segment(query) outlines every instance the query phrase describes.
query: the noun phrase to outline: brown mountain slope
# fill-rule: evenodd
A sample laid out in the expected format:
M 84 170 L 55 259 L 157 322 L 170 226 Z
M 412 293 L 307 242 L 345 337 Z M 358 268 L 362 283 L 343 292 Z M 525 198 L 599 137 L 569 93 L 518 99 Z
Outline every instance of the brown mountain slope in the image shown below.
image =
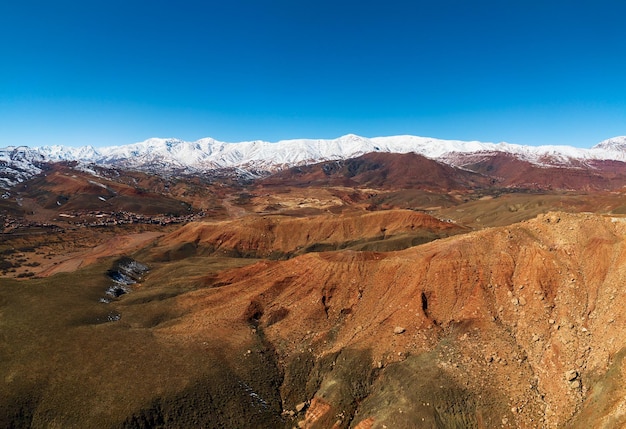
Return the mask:
M 453 164 L 466 169 L 493 178 L 495 187 L 514 187 L 531 189 L 590 190 L 615 190 L 626 186 L 626 163 L 615 161 L 592 161 L 584 163 L 580 162 L 571 167 L 539 166 L 518 158 L 511 154 L 499 153 L 476 153 L 474 154 L 458 154 L 449 156 L 456 157 Z
M 311 186 L 320 185 L 369 187 L 385 189 L 412 188 L 418 188 L 441 191 L 446 191 L 458 189 L 465 189 L 487 184 L 488 180 L 480 175 L 448 166 L 414 153 L 401 154 L 383 153 L 369 153 L 357 158 L 341 161 L 326 162 L 307 166 L 290 168 L 259 181 L 258 184 L 266 186 Z
M 15 187 L 12 193 L 29 202 L 28 206 L 35 213 L 43 213 L 47 211 L 53 213 L 79 211 L 127 211 L 142 214 L 154 215 L 161 213 L 168 213 L 180 215 L 189 213 L 190 206 L 175 199 L 125 184 L 94 176 L 90 174 L 74 170 L 61 164 L 53 164 L 48 172 Z
M 304 427 L 379 427 L 410 427 L 423 420 L 425 427 L 560 427 L 566 424 L 581 428 L 585 418 L 610 419 L 613 428 L 626 423 L 619 415 L 606 416 L 622 406 L 623 383 L 612 384 L 610 377 L 621 377 L 621 360 L 626 317 L 620 310 L 626 298 L 619 286 L 624 278 L 626 224 L 620 219 L 553 213 L 522 224 L 460 236 L 393 253 L 338 252 L 306 255 L 284 262 L 266 262 L 221 274 L 214 282 L 221 287 L 182 295 L 176 304 L 188 314 L 160 333 L 173 337 L 201 335 L 210 338 L 211 326 L 242 326 L 248 323 L 275 348 L 286 375 L 281 390 L 285 407 L 292 410 L 298 402 L 311 400 L 311 407 L 306 413 Z
M 266 257 L 270 256 L 279 257 L 311 251 L 333 250 L 341 248 L 368 249 L 376 248 L 390 250 L 408 247 L 442 237 L 457 234 L 468 230 L 449 222 L 444 222 L 426 214 L 408 210 L 390 210 L 375 212 L 351 212 L 338 215 L 323 215 L 300 218 L 276 216 L 250 216 L 231 221 L 215 222 L 192 222 L 163 238 L 152 252 L 153 255 L 163 255 L 166 259 L 217 252 L 223 254 L 242 256 Z

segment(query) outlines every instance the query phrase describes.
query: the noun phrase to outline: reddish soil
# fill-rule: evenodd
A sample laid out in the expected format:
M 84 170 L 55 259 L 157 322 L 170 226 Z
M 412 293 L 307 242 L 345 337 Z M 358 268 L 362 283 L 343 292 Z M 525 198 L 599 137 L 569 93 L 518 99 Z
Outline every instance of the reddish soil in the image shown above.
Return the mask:
M 156 254 L 179 248 L 184 245 L 209 248 L 213 251 L 230 252 L 235 251 L 243 255 L 254 255 L 258 257 L 265 257 L 275 254 L 287 255 L 299 252 L 347 247 L 351 245 L 365 244 L 369 241 L 376 240 L 383 241 L 395 236 L 406 235 L 436 238 L 463 232 L 467 230 L 452 223 L 439 220 L 429 215 L 407 210 L 392 210 L 375 212 L 355 212 L 338 215 L 322 215 L 303 218 L 276 216 L 251 216 L 232 221 L 214 222 L 192 222 L 163 238 L 153 252 Z
M 389 396 L 406 414 L 425 419 L 426 426 L 435 425 L 436 415 L 462 391 L 472 405 L 454 418 L 466 418 L 478 427 L 561 427 L 569 423 L 578 427 L 576 415 L 585 410 L 593 395 L 602 395 L 607 411 L 623 406 L 619 395 L 610 400 L 602 390 L 604 378 L 624 344 L 610 338 L 623 338 L 626 322 L 620 310 L 624 296 L 618 287 L 624 274 L 626 223 L 620 218 L 551 213 L 525 223 L 458 236 L 393 253 L 339 252 L 304 255 L 285 262 L 262 262 L 246 268 L 225 272 L 213 280 L 218 287 L 183 295 L 176 304 L 188 313 L 176 324 L 160 332 L 175 337 L 214 332 L 215 326 L 241 326 L 245 331 L 245 322 L 256 324 L 276 350 L 283 367 L 289 368 L 294 358 L 308 353 L 318 362 L 326 356 L 343 356 L 347 350 L 360 350 L 368 356 L 367 368 L 382 368 L 379 378 L 388 370 L 400 389 Z M 347 398 L 338 375 L 330 371 L 310 397 L 291 397 L 288 401 L 312 401 L 304 419 L 304 427 L 325 427 L 340 414 L 338 427 L 344 427 L 348 413 L 357 413 L 353 425 L 363 421 L 395 427 L 403 421 L 390 404 L 381 408 L 382 393 L 374 382 L 367 398 Z M 425 373 L 435 371 L 445 377 L 448 393 L 435 398 L 428 392 L 437 386 L 426 383 L 413 399 L 431 403 L 409 403 L 395 372 L 419 364 L 419 356 L 430 356 Z M 285 391 L 293 391 L 294 386 L 282 386 Z

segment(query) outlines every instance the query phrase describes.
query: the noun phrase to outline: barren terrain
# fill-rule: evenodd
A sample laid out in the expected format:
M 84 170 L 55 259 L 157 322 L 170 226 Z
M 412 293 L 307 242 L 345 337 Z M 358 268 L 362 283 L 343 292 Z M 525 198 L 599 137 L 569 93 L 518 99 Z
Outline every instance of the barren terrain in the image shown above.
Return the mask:
M 576 171 L 572 186 L 534 187 L 511 176 L 496 183 L 483 174 L 486 160 L 474 162 L 475 172 L 443 168 L 413 155 L 396 158 L 378 154 L 342 164 L 330 163 L 290 170 L 252 183 L 202 181 L 197 178 L 157 178 L 137 173 L 119 176 L 102 170 L 98 178 L 62 165 L 23 185 L 4 201 L 0 292 L 0 421 L 2 427 L 121 427 L 416 428 L 617 428 L 626 426 L 625 333 L 626 224 L 623 188 L 614 184 L 620 174 L 617 168 L 610 184 Z M 531 166 L 524 178 L 538 181 L 540 171 Z M 490 170 L 507 171 L 497 158 Z M 402 168 L 414 166 L 411 174 L 398 173 Z

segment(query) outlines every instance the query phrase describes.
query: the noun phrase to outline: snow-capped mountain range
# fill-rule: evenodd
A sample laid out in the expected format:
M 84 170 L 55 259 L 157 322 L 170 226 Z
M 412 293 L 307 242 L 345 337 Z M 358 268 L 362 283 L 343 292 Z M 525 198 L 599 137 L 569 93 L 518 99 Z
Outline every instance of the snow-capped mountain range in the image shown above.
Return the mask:
M 335 139 L 302 139 L 286 140 L 273 143 L 262 141 L 249 141 L 237 143 L 227 143 L 208 138 L 190 142 L 174 139 L 152 138 L 142 142 L 126 145 L 101 148 L 85 147 L 46 146 L 31 148 L 25 146 L 0 148 L 0 187 L 8 187 L 41 172 L 39 166 L 44 162 L 76 161 L 84 165 L 94 164 L 102 166 L 151 171 L 171 172 L 175 171 L 192 173 L 224 168 L 271 171 L 288 167 L 318 162 L 353 158 L 371 152 L 407 153 L 412 152 L 449 164 L 455 164 L 463 154 L 490 153 L 507 153 L 535 164 L 566 167 L 590 160 L 609 160 L 626 161 L 626 136 L 612 138 L 601 142 L 590 149 L 585 149 L 568 146 L 527 146 L 505 143 L 487 143 L 475 141 L 445 140 L 407 135 L 398 136 L 367 138 L 351 134 Z

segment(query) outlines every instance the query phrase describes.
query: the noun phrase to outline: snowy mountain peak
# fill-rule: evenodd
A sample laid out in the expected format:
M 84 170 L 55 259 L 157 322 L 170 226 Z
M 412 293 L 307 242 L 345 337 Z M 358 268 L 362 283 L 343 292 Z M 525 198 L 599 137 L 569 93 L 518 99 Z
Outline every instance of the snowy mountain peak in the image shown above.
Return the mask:
M 99 156 L 99 152 L 91 146 L 84 146 L 76 148 L 57 145 L 47 146 L 36 148 L 37 151 L 48 161 L 54 162 L 71 160 L 74 161 L 89 161 Z
M 14 185 L 28 179 L 41 172 L 39 165 L 46 160 L 43 154 L 33 149 L 23 146 L 16 147 L 10 146 L 5 148 L 0 148 L 0 188 L 9 188 Z
M 618 136 L 616 137 L 610 138 L 599 143 L 592 148 L 593 149 L 611 150 L 618 151 L 626 151 L 626 136 Z
M 274 143 L 259 140 L 236 143 L 221 142 L 211 138 L 205 138 L 192 142 L 171 138 L 151 138 L 142 142 L 121 146 L 114 146 L 96 149 L 90 146 L 81 147 L 47 146 L 37 148 L 19 147 L 8 147 L 0 150 L 0 177 L 12 177 L 4 180 L 4 184 L 20 181 L 41 171 L 38 166 L 41 162 L 77 161 L 81 163 L 149 171 L 157 173 L 180 171 L 195 173 L 221 168 L 237 168 L 245 170 L 274 170 L 287 167 L 312 163 L 352 158 L 371 152 L 407 153 L 412 152 L 449 164 L 458 165 L 467 154 L 506 153 L 535 164 L 567 167 L 588 160 L 613 160 L 626 161 L 626 136 L 612 138 L 599 143 L 591 149 L 583 149 L 566 146 L 525 146 L 501 142 L 496 144 L 474 141 L 447 140 L 407 135 L 369 138 L 352 134 L 348 134 L 335 139 L 299 139 L 285 140 Z

